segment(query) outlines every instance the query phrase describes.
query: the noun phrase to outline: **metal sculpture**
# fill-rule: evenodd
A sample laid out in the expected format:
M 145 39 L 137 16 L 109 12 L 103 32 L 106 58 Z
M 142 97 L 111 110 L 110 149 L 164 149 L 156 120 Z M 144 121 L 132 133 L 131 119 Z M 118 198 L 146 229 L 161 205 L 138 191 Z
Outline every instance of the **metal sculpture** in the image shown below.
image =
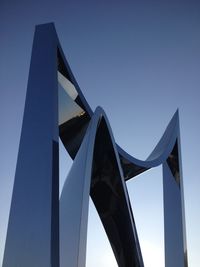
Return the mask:
M 24 116 L 12 199 L 4 257 L 3 267 L 81 267 L 85 266 L 87 229 L 89 196 L 91 196 L 112 247 L 118 266 L 123 267 L 140 267 L 144 266 L 133 215 L 126 186 L 126 181 L 151 168 L 163 164 L 164 211 L 165 253 L 165 267 L 187 267 L 183 190 L 183 184 L 181 168 L 180 139 L 178 112 L 174 115 L 161 139 L 145 162 L 132 157 L 116 144 L 107 118 L 104 112 L 100 107 L 93 113 L 82 93 L 63 54 L 53 23 L 36 26 L 32 53 Z M 59 174 L 58 141 L 59 135 L 69 154 L 74 161 L 63 188 L 60 200 L 59 199 Z

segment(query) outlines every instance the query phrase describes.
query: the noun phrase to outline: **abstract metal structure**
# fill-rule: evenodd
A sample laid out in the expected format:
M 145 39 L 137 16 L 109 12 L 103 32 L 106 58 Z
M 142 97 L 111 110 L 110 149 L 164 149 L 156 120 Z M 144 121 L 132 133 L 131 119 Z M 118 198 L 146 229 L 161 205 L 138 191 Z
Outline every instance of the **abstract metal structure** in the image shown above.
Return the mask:
M 183 187 L 181 164 L 179 122 L 178 111 L 174 115 L 161 139 L 145 162 L 132 157 L 116 144 L 107 118 L 103 110 L 99 107 L 93 112 L 84 97 L 72 73 L 63 53 L 53 24 L 44 24 L 36 27 L 32 53 L 24 116 L 15 179 L 3 263 L 3 267 L 85 267 L 87 229 L 89 196 L 92 198 L 109 240 L 119 267 L 140 267 L 144 266 L 133 215 L 126 186 L 126 181 L 153 167 L 163 165 L 164 219 L 165 245 L 165 267 L 187 267 L 187 258 L 184 211 Z M 59 200 L 59 164 L 58 141 L 59 135 L 69 154 L 74 161 L 64 186 Z

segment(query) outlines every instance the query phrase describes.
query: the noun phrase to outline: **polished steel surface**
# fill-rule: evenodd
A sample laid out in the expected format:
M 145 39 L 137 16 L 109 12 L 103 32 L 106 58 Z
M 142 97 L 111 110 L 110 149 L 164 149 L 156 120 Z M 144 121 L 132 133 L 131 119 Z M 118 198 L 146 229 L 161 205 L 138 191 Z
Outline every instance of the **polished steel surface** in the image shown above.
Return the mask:
M 120 146 L 116 144 L 108 121 L 103 110 L 98 108 L 93 112 L 83 95 L 66 60 L 61 47 L 53 24 L 37 25 L 34 39 L 24 115 L 10 214 L 4 257 L 3 267 L 85 267 L 88 211 L 89 195 L 92 198 L 109 240 L 119 267 L 143 267 L 143 261 L 133 215 L 125 181 L 155 166 L 163 165 L 164 217 L 165 245 L 165 267 L 187 267 L 187 253 L 185 229 L 183 186 L 180 145 L 179 115 L 177 111 L 169 123 L 163 135 L 153 151 L 145 161 L 139 160 L 126 153 Z M 58 139 L 59 135 L 69 155 L 74 160 L 59 201 L 59 176 Z
M 133 216 L 125 183 L 117 150 L 109 124 L 105 114 L 101 108 L 97 108 L 92 118 L 82 144 L 73 163 L 72 167 L 64 185 L 60 202 L 60 219 L 61 241 L 60 245 L 61 249 L 61 267 L 68 266 L 84 266 L 87 223 L 89 199 L 89 193 L 95 205 L 108 237 L 119 266 L 124 267 L 133 266 L 144 267 Z M 73 207 L 71 204 L 73 201 Z
M 126 153 L 120 146 L 116 144 L 117 152 L 119 156 L 121 168 L 123 173 L 123 178 L 127 180 L 151 168 L 162 164 L 168 166 L 170 171 L 163 173 L 163 179 L 167 179 L 168 176 L 172 176 L 180 189 L 174 196 L 174 201 L 181 200 L 178 206 L 174 205 L 174 211 L 178 217 L 174 220 L 177 223 L 176 228 L 180 228 L 176 233 L 169 227 L 170 223 L 169 222 L 173 214 L 168 211 L 168 198 L 170 198 L 170 190 L 174 191 L 174 188 L 169 188 L 168 195 L 164 194 L 164 210 L 166 215 L 164 217 L 165 241 L 165 249 L 166 253 L 165 258 L 165 263 L 166 267 L 172 267 L 170 259 L 173 253 L 171 253 L 173 246 L 173 242 L 175 241 L 180 252 L 177 261 L 178 266 L 182 266 L 187 267 L 187 252 L 186 239 L 185 220 L 184 207 L 183 188 L 181 164 L 180 148 L 179 115 L 177 110 L 168 125 L 162 137 L 152 152 L 145 161 L 139 160 Z M 79 132 L 78 138 L 69 140 L 69 136 L 68 134 L 70 126 L 66 129 L 62 128 L 62 133 L 60 127 L 60 136 L 69 154 L 74 158 L 79 148 L 81 141 L 84 137 L 88 123 L 92 119 L 93 114 L 78 85 L 74 78 L 62 52 L 58 54 L 58 62 L 61 62 L 59 66 L 63 65 L 62 70 L 65 64 L 67 65 L 66 72 L 62 74 L 72 82 L 78 94 L 76 103 L 79 103 L 86 115 L 85 120 L 77 117 L 75 123 L 78 129 L 79 121 L 81 121 L 81 130 L 77 129 L 78 134 Z M 74 125 L 71 132 L 73 132 L 72 137 L 77 134 Z M 91 185 L 91 197 L 95 199 L 94 191 Z M 70 145 L 73 145 L 73 154 L 72 156 Z M 109 176 L 117 176 L 111 172 Z M 109 238 L 110 233 L 108 230 L 107 234 Z M 170 234 L 174 239 L 169 238 Z M 99 207 L 96 205 L 97 211 Z M 177 222 L 181 220 L 181 224 Z M 181 232 L 181 238 L 179 234 L 177 234 Z M 164 187 L 164 192 L 167 192 Z M 66 143 L 69 143 L 67 146 Z
M 92 117 L 93 113 L 89 105 L 83 95 L 73 75 L 60 47 L 58 50 L 58 68 L 59 72 L 63 75 L 67 82 L 64 87 L 67 87 L 68 81 L 72 84 L 73 88 L 75 88 L 77 95 L 74 100 L 71 96 L 71 101 L 74 101 L 74 105 L 78 105 L 83 111 L 82 116 L 76 116 L 71 120 L 67 121 L 60 126 L 60 136 L 63 143 L 71 157 L 74 159 L 79 148 L 87 128 L 88 124 Z M 120 146 L 116 144 L 124 175 L 125 181 L 149 169 L 150 168 L 158 166 L 164 162 L 167 158 L 170 153 L 176 139 L 176 130 L 178 119 L 178 110 L 174 115 L 172 119 L 166 129 L 163 135 L 153 151 L 146 160 L 140 160 L 135 158 L 124 151 Z M 68 91 L 65 89 L 66 95 Z
M 164 218 L 165 226 L 164 230 L 165 238 L 165 266 L 176 267 L 180 267 L 184 266 L 184 256 L 183 251 L 184 253 L 183 232 L 182 218 L 181 209 L 181 199 L 180 190 L 179 186 L 174 177 L 166 161 L 163 165 L 163 188 L 164 194 L 163 192 L 164 202 Z
M 37 27 L 36 29 L 33 47 L 27 92 L 23 122 L 17 162 L 10 214 L 3 263 L 3 267 L 59 267 L 59 194 L 58 129 L 57 72 L 56 55 L 56 49 L 57 45 L 55 37 L 55 30 L 52 24 L 47 26 Z

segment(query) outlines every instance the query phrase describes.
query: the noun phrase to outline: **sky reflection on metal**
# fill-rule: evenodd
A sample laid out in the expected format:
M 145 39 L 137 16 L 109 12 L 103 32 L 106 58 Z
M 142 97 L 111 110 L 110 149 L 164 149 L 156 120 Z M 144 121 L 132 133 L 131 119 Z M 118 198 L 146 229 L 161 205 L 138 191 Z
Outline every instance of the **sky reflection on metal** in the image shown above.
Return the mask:
M 1 178 L 0 199 L 4 205 L 0 207 L 0 258 L 2 258 L 14 174 L 20 134 L 30 58 L 34 25 L 44 22 L 55 21 L 62 46 L 84 94 L 93 109 L 100 104 L 106 110 L 117 141 L 123 148 L 131 154 L 144 159 L 156 144 L 175 110 L 179 107 L 180 115 L 183 166 L 185 190 L 189 267 L 199 267 L 199 252 L 200 234 L 199 229 L 200 219 L 198 210 L 200 205 L 198 172 L 199 138 L 200 127 L 198 122 L 199 106 L 199 86 L 200 38 L 199 34 L 200 20 L 199 15 L 200 9 L 198 1 L 185 2 L 181 1 L 156 2 L 146 1 L 138 3 L 119 1 L 115 3 L 96 3 L 89 1 L 83 5 L 80 1 L 59 1 L 55 3 L 32 1 L 14 4 L 7 1 L 1 4 L 0 17 L 1 48 L 0 76 L 1 90 L 0 120 L 2 127 L 0 160 L 1 164 Z M 163 241 L 162 234 L 161 206 L 157 206 L 162 198 L 159 178 L 160 172 L 149 172 L 129 184 L 139 236 L 144 239 L 144 231 L 150 240 L 156 240 L 157 247 L 161 246 Z M 151 217 L 146 218 L 146 223 L 140 224 L 141 220 L 146 214 L 146 204 L 140 202 L 141 193 L 148 197 L 151 191 L 154 203 L 152 207 L 156 217 L 154 223 L 161 232 L 151 235 L 148 230 Z M 70 159 L 66 156 L 61 164 L 61 186 L 67 171 L 71 163 Z M 118 102 L 124 109 L 118 108 Z M 61 146 L 61 155 L 65 154 Z M 144 185 L 151 180 L 152 184 Z M 115 105 L 111 105 L 114 99 Z

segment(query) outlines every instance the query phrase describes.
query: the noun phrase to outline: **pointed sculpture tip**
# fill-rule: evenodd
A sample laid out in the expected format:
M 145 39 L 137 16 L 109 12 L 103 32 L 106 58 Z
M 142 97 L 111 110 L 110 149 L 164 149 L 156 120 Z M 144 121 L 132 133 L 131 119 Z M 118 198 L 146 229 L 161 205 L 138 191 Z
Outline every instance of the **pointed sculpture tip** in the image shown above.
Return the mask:
M 172 118 L 172 120 L 175 119 L 177 120 L 179 117 L 179 108 L 177 108 Z
M 36 29 L 46 27 L 51 27 L 55 28 L 55 26 L 54 22 L 49 22 L 47 23 L 37 24 L 35 27 Z

